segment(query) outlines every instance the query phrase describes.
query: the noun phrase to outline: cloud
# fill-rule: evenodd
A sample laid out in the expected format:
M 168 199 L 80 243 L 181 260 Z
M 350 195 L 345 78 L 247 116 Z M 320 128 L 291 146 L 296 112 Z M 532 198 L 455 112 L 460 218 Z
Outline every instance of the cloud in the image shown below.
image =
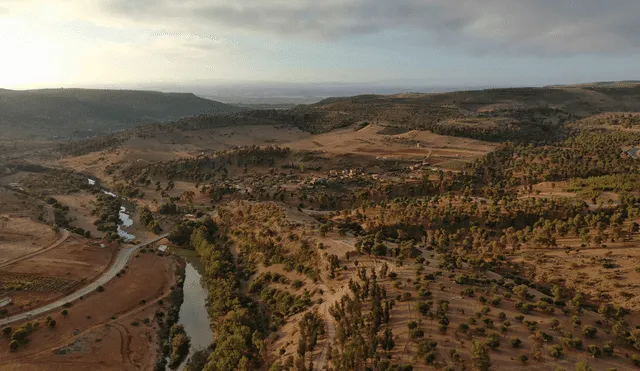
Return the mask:
M 163 32 L 186 33 L 216 37 L 222 35 L 231 36 L 241 33 L 255 34 L 276 40 L 294 38 L 331 42 L 363 35 L 374 35 L 387 32 L 410 34 L 424 41 L 422 47 L 437 43 L 475 52 L 510 52 L 560 55 L 612 53 L 626 55 L 637 53 L 640 46 L 640 0 L 358 0 L 125 0 L 0 0 L 0 8 L 35 8 L 37 4 L 47 4 L 47 10 L 55 4 L 66 11 L 70 16 L 107 27 L 128 28 L 144 28 Z
M 634 0 L 437 0 L 323 0 L 259 0 L 103 0 L 99 2 L 101 14 L 152 27 L 189 30 L 200 33 L 245 32 L 332 41 L 358 35 L 395 31 L 423 34 L 425 39 L 489 49 L 525 51 L 558 54 L 599 53 L 635 53 L 640 45 L 640 1 Z

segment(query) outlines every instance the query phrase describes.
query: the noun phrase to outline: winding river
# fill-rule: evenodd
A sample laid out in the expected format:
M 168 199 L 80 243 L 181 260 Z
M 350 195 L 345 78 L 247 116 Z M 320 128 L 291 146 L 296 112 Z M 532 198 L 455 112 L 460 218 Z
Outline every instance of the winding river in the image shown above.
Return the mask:
M 130 227 L 133 225 L 133 221 L 130 216 L 126 207 L 122 205 L 119 212 L 119 222 L 117 226 L 117 233 L 125 242 L 129 242 L 135 240 L 136 236 L 127 232 L 123 227 Z M 88 178 L 87 180 L 88 184 L 92 186 L 96 185 L 96 180 Z M 102 192 L 113 197 L 120 197 L 113 193 L 103 189 Z
M 206 308 L 206 301 L 208 294 L 205 283 L 202 277 L 205 271 L 204 265 L 200 260 L 194 251 L 183 249 L 175 248 L 171 250 L 172 253 L 185 259 L 186 264 L 185 271 L 185 278 L 183 288 L 184 296 L 184 300 L 180 308 L 178 324 L 183 326 L 187 335 L 190 337 L 190 347 L 189 354 L 182 363 L 178 366 L 177 370 L 182 371 L 185 367 L 188 360 L 197 350 L 209 348 L 213 341 L 213 332 L 210 326 L 210 322 Z M 120 208 L 119 217 L 119 223 L 117 227 L 118 234 L 126 241 L 131 241 L 137 237 L 127 232 L 124 228 L 133 226 L 133 222 L 125 205 Z M 102 189 L 103 193 L 116 197 L 118 195 Z M 95 185 L 96 181 L 88 178 L 89 185 Z
M 180 308 L 178 323 L 184 327 L 186 333 L 190 338 L 191 344 L 188 356 L 185 359 L 176 370 L 182 371 L 184 368 L 188 359 L 192 356 L 195 351 L 208 348 L 213 343 L 213 332 L 210 326 L 210 322 L 206 308 L 206 301 L 208 294 L 204 280 L 202 276 L 205 270 L 204 265 L 197 256 L 194 251 L 175 248 L 170 251 L 186 260 L 185 277 L 183 288 L 184 294 L 184 300 Z

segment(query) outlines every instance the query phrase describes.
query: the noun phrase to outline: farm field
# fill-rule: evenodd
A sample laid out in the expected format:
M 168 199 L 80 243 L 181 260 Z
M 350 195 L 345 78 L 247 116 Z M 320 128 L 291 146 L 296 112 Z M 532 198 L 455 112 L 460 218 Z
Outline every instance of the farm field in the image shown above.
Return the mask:
M 0 285 L 5 295 L 11 295 L 13 302 L 7 309 L 12 314 L 32 308 L 63 295 L 89 282 L 100 274 L 108 265 L 115 251 L 115 246 L 101 248 L 99 243 L 86 241 L 80 237 L 72 236 L 57 247 L 29 259 L 20 261 L 0 269 Z
M 104 286 L 104 292 L 97 292 L 75 303 L 67 309 L 68 313 L 65 317 L 58 312 L 50 315 L 57 323 L 54 329 L 47 328 L 45 324 L 41 323 L 42 327 L 31 334 L 29 344 L 16 353 L 4 353 L 0 361 L 0 370 L 46 370 L 97 369 L 102 370 L 123 369 L 131 370 L 152 369 L 156 361 L 156 347 L 157 331 L 156 312 L 165 310 L 158 300 L 166 297 L 169 293 L 169 287 L 175 283 L 174 266 L 172 260 L 156 256 L 152 253 L 143 253 L 133 259 L 122 276 Z M 0 343 L 8 347 L 8 340 L 0 339 Z M 25 323 L 17 323 L 12 326 L 17 328 Z M 146 279 L 153 275 L 153 280 Z

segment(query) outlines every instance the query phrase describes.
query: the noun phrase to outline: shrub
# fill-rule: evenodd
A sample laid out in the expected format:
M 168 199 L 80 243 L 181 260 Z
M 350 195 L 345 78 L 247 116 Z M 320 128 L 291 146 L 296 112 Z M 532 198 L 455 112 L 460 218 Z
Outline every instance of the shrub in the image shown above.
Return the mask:
M 417 304 L 417 309 L 422 315 L 427 315 L 429 311 L 430 307 L 430 305 L 425 302 L 422 302 Z
M 495 333 L 490 333 L 486 342 L 487 346 L 488 346 L 492 349 L 495 349 L 499 347 L 500 345 L 500 338 L 499 334 Z
M 425 361 L 428 365 L 432 365 L 435 363 L 436 357 L 436 356 L 435 352 L 431 351 L 425 355 Z
M 9 345 L 11 351 L 16 351 L 19 347 L 19 342 L 15 340 L 12 340 Z
M 463 333 L 467 333 L 469 330 L 469 325 L 465 323 L 460 323 L 458 326 L 458 330 L 462 332 Z
M 513 348 L 517 348 L 521 346 L 522 342 L 519 338 L 512 338 L 511 337 L 510 342 Z
M 575 369 L 577 371 L 594 371 L 592 367 L 585 361 L 580 361 L 582 362 L 577 363 Z
M 598 358 L 601 357 L 602 353 L 600 348 L 594 344 L 592 344 L 588 346 L 588 351 L 594 358 Z
M 593 326 L 584 326 L 582 331 L 584 336 L 588 338 L 593 338 L 595 337 L 597 333 L 597 329 Z
M 424 331 L 421 329 L 415 329 L 411 331 L 410 336 L 413 339 L 423 338 L 424 336 Z
M 554 345 L 549 348 L 550 355 L 555 358 L 560 358 L 562 355 L 562 349 L 563 349 L 561 345 Z

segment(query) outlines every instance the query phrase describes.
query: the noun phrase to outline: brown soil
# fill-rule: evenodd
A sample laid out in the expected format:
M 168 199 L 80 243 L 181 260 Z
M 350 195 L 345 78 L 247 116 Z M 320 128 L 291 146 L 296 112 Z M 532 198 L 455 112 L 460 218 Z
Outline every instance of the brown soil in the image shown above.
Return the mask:
M 230 149 L 236 146 L 265 145 L 276 145 L 297 150 L 319 150 L 329 157 L 344 155 L 361 155 L 367 158 L 404 158 L 429 159 L 431 163 L 457 161 L 468 162 L 480 157 L 495 148 L 497 144 L 477 140 L 433 134 L 428 131 L 412 130 L 401 134 L 391 135 L 379 134 L 385 126 L 373 124 L 357 131 L 351 127 L 314 135 L 292 128 L 269 126 L 238 126 L 230 128 L 220 128 L 201 131 L 174 131 L 170 133 L 156 133 L 152 136 L 141 138 L 132 138 L 118 148 L 60 160 L 56 164 L 92 174 L 99 179 L 106 181 L 112 178 L 104 171 L 107 165 L 117 165 L 134 164 L 141 167 L 154 162 L 171 160 L 176 158 L 194 156 L 218 150 Z M 458 165 L 448 166 L 457 169 Z
M 482 295 L 490 299 L 494 294 L 489 291 L 483 293 L 479 287 L 457 284 L 447 273 L 429 286 L 433 296 L 425 299 L 420 298 L 418 291 L 411 283 L 416 278 L 415 267 L 410 259 L 401 266 L 392 258 L 361 255 L 348 260 L 344 259 L 346 253 L 354 250 L 355 238 L 330 233 L 325 237 L 313 236 L 326 247 L 319 254 L 336 254 L 340 259 L 340 266 L 346 266 L 346 270 L 337 270 L 335 279 L 326 279 L 327 269 L 323 267 L 322 280 L 316 284 L 293 273 L 283 271 L 281 266 L 259 267 L 260 272 L 269 271 L 281 273 L 292 279 L 298 278 L 305 282 L 304 288 L 312 292 L 317 289 L 322 289 L 321 302 L 312 306 L 325 318 L 326 334 L 320 338 L 313 353 L 314 369 L 320 370 L 329 365 L 327 344 L 332 343 L 335 336 L 336 324 L 328 309 L 344 295 L 351 293 L 348 287 L 349 279 L 357 280 L 356 269 L 364 267 L 369 271 L 374 268 L 378 274 L 384 262 L 390 271 L 398 274 L 397 280 L 379 277 L 378 282 L 386 288 L 388 297 L 393 298 L 404 293 L 411 293 L 411 299 L 397 300 L 392 312 L 389 326 L 394 333 L 395 347 L 390 353 L 394 363 L 401 364 L 413 364 L 415 370 L 428 370 L 433 369 L 417 357 L 418 340 L 410 339 L 407 323 L 415 320 L 420 328 L 424 330 L 426 339 L 437 341 L 436 356 L 439 366 L 453 364 L 450 353 L 454 349 L 469 366 L 471 340 L 484 340 L 486 335 L 469 335 L 456 331 L 459 323 L 468 323 L 468 319 L 487 305 L 479 302 L 478 297 Z M 614 367 L 620 370 L 630 368 L 630 362 L 623 354 L 634 353 L 632 349 L 619 345 L 615 357 L 607 357 L 595 360 L 583 351 L 565 350 L 560 360 L 550 357 L 548 347 L 555 344 L 565 331 L 583 339 L 585 350 L 591 343 L 600 346 L 606 341 L 614 339 L 599 329 L 597 338 L 592 340 L 583 338 L 580 327 L 574 327 L 571 322 L 571 315 L 566 316 L 558 310 L 551 314 L 534 311 L 525 315 L 525 320 L 538 322 L 537 328 L 552 335 L 555 340 L 542 346 L 540 361 L 532 360 L 533 341 L 530 337 L 532 333 L 525 325 L 514 318 L 522 313 L 514 305 L 520 298 L 504 298 L 497 307 L 490 306 L 491 310 L 487 317 L 494 321 L 494 327 L 488 329 L 486 333 L 497 332 L 504 321 L 498 319 L 498 313 L 504 312 L 511 325 L 506 335 L 500 335 L 501 343 L 499 348 L 489 353 L 495 370 L 527 370 L 534 366 L 543 369 L 554 369 L 557 365 L 571 370 L 578 361 L 587 360 L 595 370 L 603 370 Z M 290 356 L 296 357 L 297 345 L 299 337 L 297 324 L 303 313 L 289 318 L 273 338 L 274 342 L 268 347 L 273 360 L 279 359 L 283 361 Z M 440 333 L 438 320 L 423 316 L 416 309 L 417 302 L 426 300 L 433 301 L 436 307 L 441 300 L 449 301 L 448 317 L 451 322 L 446 333 Z M 421 274 L 439 272 L 437 254 L 424 250 L 423 255 L 429 262 Z M 314 223 L 311 219 L 294 210 L 287 210 L 287 218 L 303 227 Z M 601 318 L 597 313 L 586 311 L 581 317 L 583 325 L 594 325 Z M 620 269 L 628 274 L 640 261 L 635 259 L 623 263 Z M 561 321 L 561 329 L 548 331 L 550 320 L 555 317 Z M 477 290 L 474 297 L 461 296 L 460 291 L 468 286 Z M 522 346 L 514 351 L 509 343 L 511 337 L 521 338 Z M 525 353 L 531 360 L 524 366 L 517 357 Z M 474 274 L 473 269 L 456 269 L 455 274 Z M 546 296 L 535 290 L 530 290 L 536 297 L 534 301 Z M 499 279 L 500 275 L 488 271 L 488 278 Z M 638 272 L 628 276 L 629 282 L 635 282 Z M 479 319 L 478 324 L 470 327 L 486 327 Z M 567 266 L 557 274 L 572 269 Z M 628 252 L 622 249 L 619 259 Z M 581 282 L 572 276 L 566 279 Z M 500 296 L 505 289 L 497 289 Z M 593 274 L 597 276 L 598 272 L 592 268 Z M 387 242 L 390 247 L 396 246 Z
M 16 313 L 45 303 L 67 293 L 97 277 L 108 266 L 117 246 L 101 248 L 98 242 L 90 242 L 79 236 L 73 235 L 57 247 L 29 259 L 23 260 L 0 269 L 0 282 L 5 294 L 13 299 L 13 304 L 7 307 L 10 313 Z M 21 287 L 18 292 L 10 289 Z
M 0 214 L 0 263 L 6 262 L 15 259 L 43 248 L 56 241 L 57 237 L 55 232 L 47 225 L 33 221 L 30 217 L 26 217 L 19 214 Z
M 41 322 L 41 328 L 31 334 L 29 344 L 13 353 L 8 351 L 8 340 L 0 340 L 0 370 L 153 370 L 156 359 L 156 326 L 154 322 L 154 313 L 161 308 L 156 301 L 169 293 L 169 287 L 175 283 L 175 263 L 173 259 L 149 253 L 141 253 L 130 262 L 125 274 L 106 284 L 104 292 L 93 294 L 73 304 L 66 318 L 57 312 L 50 315 L 58 322 L 54 330 L 44 327 L 43 318 L 33 319 Z M 13 324 L 16 329 L 22 324 Z M 149 320 L 149 324 L 144 323 L 145 318 Z

